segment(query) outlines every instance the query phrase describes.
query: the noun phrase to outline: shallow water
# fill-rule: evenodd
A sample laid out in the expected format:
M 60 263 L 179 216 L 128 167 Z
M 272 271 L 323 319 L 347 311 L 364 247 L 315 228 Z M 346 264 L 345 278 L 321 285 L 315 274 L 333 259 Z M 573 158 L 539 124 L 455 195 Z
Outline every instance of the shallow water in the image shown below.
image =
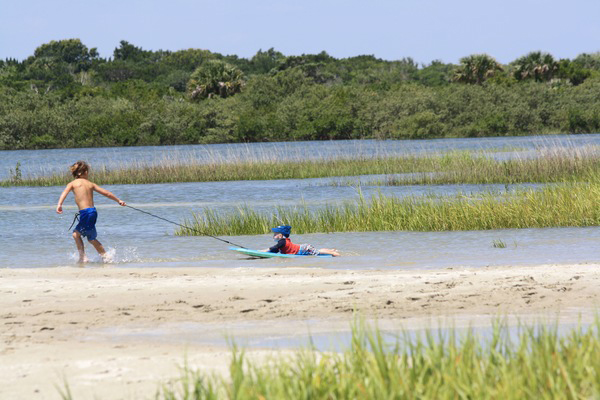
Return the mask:
M 223 267 L 292 265 L 337 268 L 362 268 L 407 269 L 440 268 L 454 266 L 518 265 L 549 263 L 598 262 L 600 228 L 535 229 L 470 232 L 383 232 L 292 235 L 295 242 L 338 248 L 344 256 L 336 259 L 250 260 L 228 250 L 228 245 L 208 237 L 177 237 L 173 235 L 176 226 L 128 208 L 124 208 L 101 196 L 96 196 L 96 205 L 99 211 L 98 238 L 113 255 L 116 267 Z M 281 150 L 279 146 L 288 146 L 290 157 L 330 157 L 363 154 L 400 154 L 467 149 L 523 149 L 527 151 L 551 145 L 571 146 L 600 145 L 600 134 L 571 136 L 428 140 L 424 141 L 368 141 L 312 142 L 197 146 L 143 147 L 104 149 L 71 149 L 32 151 L 0 151 L 0 174 L 5 173 L 18 161 L 22 161 L 25 174 L 35 168 L 59 170 L 78 158 L 88 159 L 95 165 L 109 162 L 158 162 L 164 157 L 183 151 L 198 157 L 254 157 Z M 272 211 L 276 206 L 316 208 L 359 199 L 356 187 L 328 185 L 333 181 L 348 181 L 349 177 L 314 179 L 105 186 L 133 206 L 181 224 L 194 213 L 209 209 L 216 212 L 227 212 L 244 205 L 259 211 Z M 76 250 L 68 228 L 76 211 L 71 194 L 67 199 L 64 215 L 57 215 L 54 210 L 63 187 L 0 187 L 0 268 L 50 267 L 76 265 Z M 364 186 L 360 189 L 366 198 L 379 193 L 396 196 L 470 194 L 484 191 L 502 192 L 524 186 L 536 188 L 540 185 L 426 185 L 382 187 Z M 264 235 L 225 238 L 248 248 L 267 248 L 273 243 L 271 237 L 266 231 Z M 497 249 L 492 246 L 494 239 L 507 243 L 507 248 Z M 91 246 L 87 245 L 92 261 L 100 261 Z M 374 176 L 364 176 L 361 181 L 366 182 Z
M 121 207 L 101 196 L 96 196 L 96 205 L 99 211 L 98 238 L 112 252 L 116 267 L 193 267 L 288 266 L 314 266 L 334 268 L 350 268 L 417 269 L 455 266 L 520 265 L 547 263 L 598 262 L 597 244 L 600 238 L 600 228 L 521 229 L 515 230 L 453 232 L 377 232 L 293 235 L 294 242 L 311 243 L 317 247 L 333 247 L 341 250 L 344 257 L 334 259 L 250 260 L 229 250 L 227 244 L 208 237 L 178 237 L 173 235 L 176 226 L 126 207 Z M 323 179 L 250 181 L 143 185 L 117 185 L 105 187 L 136 207 L 180 224 L 193 213 L 209 209 L 218 212 L 232 210 L 241 205 L 268 212 L 277 206 L 292 207 L 300 205 L 311 208 L 358 199 L 357 190 L 347 187 L 319 186 Z M 63 187 L 17 187 L 0 189 L 0 267 L 25 268 L 75 265 L 76 257 L 75 247 L 68 230 L 76 210 L 71 196 L 67 198 L 64 215 L 57 215 L 53 209 Z M 490 185 L 438 185 L 434 186 L 368 187 L 361 188 L 366 198 L 379 193 L 398 196 L 430 194 L 476 193 L 480 191 L 496 191 L 513 190 L 520 186 Z M 249 248 L 267 248 L 273 243 L 271 237 L 266 231 L 264 235 L 229 237 L 224 239 Z M 101 261 L 90 246 L 86 245 L 91 261 Z M 507 248 L 493 248 L 494 240 L 501 240 L 507 244 Z
M 141 340 L 167 343 L 190 344 L 226 347 L 234 343 L 242 348 L 265 348 L 276 349 L 299 348 L 341 352 L 350 349 L 352 336 L 352 323 L 348 321 L 334 320 L 308 319 L 310 320 L 260 321 L 243 321 L 208 323 L 189 322 L 164 324 L 150 328 L 146 326 L 124 326 L 104 328 L 89 333 L 83 340 L 110 340 L 116 342 L 137 342 Z M 555 327 L 559 337 L 567 337 L 575 330 L 580 329 L 584 332 L 590 329 L 598 329 L 593 316 L 588 313 L 581 314 L 581 310 L 568 309 L 559 314 L 540 315 L 503 318 L 480 315 L 465 315 L 441 317 L 420 317 L 392 320 L 365 321 L 368 328 L 379 327 L 384 344 L 391 346 L 425 338 L 426 333 L 431 333 L 434 341 L 438 342 L 442 336 L 446 341 L 452 332 L 460 339 L 470 334 L 479 339 L 482 345 L 490 343 L 494 332 L 493 323 L 501 323 L 506 328 L 505 332 L 512 343 L 517 344 L 524 327 Z

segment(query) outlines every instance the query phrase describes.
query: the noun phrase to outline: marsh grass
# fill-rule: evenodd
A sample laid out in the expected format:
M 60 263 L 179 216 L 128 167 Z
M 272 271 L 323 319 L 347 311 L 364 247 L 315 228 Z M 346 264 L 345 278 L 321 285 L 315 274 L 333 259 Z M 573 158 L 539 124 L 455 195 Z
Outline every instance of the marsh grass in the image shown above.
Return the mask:
M 271 160 L 206 163 L 200 164 L 165 161 L 157 165 L 143 166 L 125 166 L 114 168 L 103 167 L 93 168 L 91 177 L 97 184 L 137 184 L 191 182 L 229 181 L 242 180 L 296 179 L 369 174 L 389 174 L 408 171 L 414 163 L 413 157 L 403 158 L 349 159 L 290 161 L 283 162 Z M 39 176 L 5 180 L 0 182 L 0 186 L 49 186 L 64 185 L 72 179 L 67 173 L 62 175 Z
M 506 242 L 505 242 L 501 240 L 497 239 L 492 241 L 492 247 L 497 248 L 506 248 L 507 246 Z
M 341 353 L 323 352 L 312 349 L 301 350 L 288 357 L 274 357 L 266 363 L 254 363 L 248 360 L 243 350 L 233 347 L 228 375 L 223 377 L 202 375 L 187 368 L 178 384 L 164 386 L 156 396 L 157 399 L 181 400 L 199 399 L 445 399 L 535 399 L 542 398 L 588 399 L 600 397 L 600 322 L 585 329 L 578 327 L 560 336 L 556 326 L 519 327 L 513 334 L 506 324 L 496 322 L 488 339 L 484 340 L 470 330 L 465 334 L 449 331 L 427 331 L 421 335 L 402 334 L 391 344 L 380 330 L 358 325 L 353 327 L 350 347 Z
M 420 161 L 410 174 L 403 176 L 388 176 L 383 178 L 366 180 L 354 179 L 333 181 L 327 184 L 334 186 L 391 186 L 445 184 L 486 184 L 547 183 L 583 181 L 597 180 L 600 173 L 600 155 L 594 145 L 587 149 L 571 149 L 557 148 L 541 150 L 538 157 L 522 158 L 512 158 L 504 160 L 498 160 L 488 155 L 469 152 L 454 152 Z
M 164 159 L 155 165 L 134 164 L 109 167 L 103 166 L 92 169 L 91 179 L 100 184 L 136 184 L 249 180 L 296 179 L 344 176 L 410 174 L 402 178 L 389 177 L 369 184 L 394 185 L 472 183 L 504 183 L 582 181 L 593 179 L 600 173 L 600 156 L 594 146 L 587 149 L 558 148 L 541 150 L 537 157 L 497 160 L 489 154 L 465 151 L 423 155 L 361 157 L 357 158 L 339 157 L 327 159 L 279 161 L 276 153 L 269 157 L 246 160 L 242 158 L 225 160 L 221 158 L 212 159 L 208 157 L 201 163 L 193 159 Z M 0 186 L 49 186 L 64 185 L 72 179 L 68 173 L 50 175 L 17 177 L 13 172 L 11 179 L 0 181 Z
M 567 183 L 544 187 L 539 190 L 523 189 L 512 192 L 490 192 L 471 195 L 435 196 L 397 198 L 380 194 L 373 196 L 369 201 L 360 195 L 357 201 L 315 209 L 304 206 L 293 208 L 276 208 L 272 212 L 262 213 L 247 207 L 239 207 L 235 212 L 219 213 L 209 210 L 195 214 L 184 224 L 191 229 L 179 229 L 177 235 L 196 235 L 200 232 L 212 235 L 238 235 L 263 234 L 270 231 L 271 227 L 282 224 L 292 225 L 295 233 L 387 231 L 424 231 L 479 230 L 515 228 L 532 228 L 600 225 L 600 208 L 597 203 L 600 196 L 600 184 Z

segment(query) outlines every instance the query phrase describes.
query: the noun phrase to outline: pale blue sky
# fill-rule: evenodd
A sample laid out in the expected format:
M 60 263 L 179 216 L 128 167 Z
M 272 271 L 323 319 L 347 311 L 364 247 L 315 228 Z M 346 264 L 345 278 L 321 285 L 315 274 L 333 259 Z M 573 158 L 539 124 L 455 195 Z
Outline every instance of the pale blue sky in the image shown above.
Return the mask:
M 573 58 L 579 54 L 600 51 L 600 0 L 508 0 L 504 1 L 466 0 L 370 0 L 312 0 L 290 1 L 260 0 L 170 0 L 166 1 L 146 0 L 0 0 L 0 60 L 9 57 L 23 59 L 32 54 L 36 47 L 51 40 L 79 38 L 89 47 L 97 47 L 102 57 L 110 57 L 121 39 L 150 50 L 176 50 L 188 48 L 200 48 L 222 53 L 250 57 L 258 50 L 273 47 L 287 55 L 325 51 L 338 58 L 369 54 L 389 60 L 411 57 L 422 63 L 436 59 L 457 63 L 460 57 L 475 53 L 488 53 L 504 64 L 530 51 L 539 50 L 548 51 L 558 58 Z

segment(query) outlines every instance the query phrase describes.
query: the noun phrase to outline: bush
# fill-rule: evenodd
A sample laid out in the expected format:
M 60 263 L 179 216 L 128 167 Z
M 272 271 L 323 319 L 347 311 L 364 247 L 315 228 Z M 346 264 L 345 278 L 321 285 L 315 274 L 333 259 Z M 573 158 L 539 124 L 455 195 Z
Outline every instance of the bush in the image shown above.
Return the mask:
M 176 52 L 144 50 L 123 41 L 115 61 L 88 56 L 85 68 L 79 68 L 80 61 L 71 57 L 48 57 L 46 51 L 23 62 L 8 59 L 0 64 L 0 149 L 14 149 L 94 146 L 107 146 L 371 138 L 428 138 L 514 135 L 553 133 L 588 133 L 600 131 L 600 70 L 596 67 L 597 55 L 583 55 L 574 61 L 562 60 L 558 64 L 558 80 L 534 79 L 541 66 L 524 57 L 520 82 L 508 69 L 476 84 L 449 83 L 455 66 L 438 62 L 422 68 L 410 59 L 389 62 L 367 55 L 338 60 L 324 53 L 287 58 L 275 51 L 259 52 L 253 61 L 194 49 Z M 236 65 L 252 73 L 247 82 Z M 85 48 L 80 42 L 73 41 L 74 48 Z M 199 101 L 211 95 L 211 101 Z

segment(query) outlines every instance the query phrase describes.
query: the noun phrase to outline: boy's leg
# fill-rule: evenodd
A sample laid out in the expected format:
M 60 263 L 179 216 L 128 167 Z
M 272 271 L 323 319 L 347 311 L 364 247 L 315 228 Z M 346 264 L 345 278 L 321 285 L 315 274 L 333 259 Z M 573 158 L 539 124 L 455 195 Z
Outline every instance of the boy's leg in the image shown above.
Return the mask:
M 92 244 L 99 254 L 103 259 L 104 261 L 106 252 L 105 250 L 101 243 L 96 239 L 88 241 Z
M 319 249 L 319 253 L 322 254 L 328 254 L 334 256 L 340 256 L 340 254 L 336 249 L 332 249 L 322 248 L 324 249 Z
M 85 253 L 83 241 L 79 232 L 75 231 L 72 235 L 75 241 L 79 255 L 79 262 L 82 263 L 87 261 L 86 256 L 85 258 Z

